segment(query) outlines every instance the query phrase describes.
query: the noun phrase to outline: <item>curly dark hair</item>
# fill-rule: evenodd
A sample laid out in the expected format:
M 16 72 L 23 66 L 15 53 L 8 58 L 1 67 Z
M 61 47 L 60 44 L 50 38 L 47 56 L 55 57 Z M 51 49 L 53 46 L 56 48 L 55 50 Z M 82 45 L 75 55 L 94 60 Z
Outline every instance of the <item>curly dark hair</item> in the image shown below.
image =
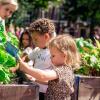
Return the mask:
M 41 18 L 39 19 L 38 19 L 31 24 L 30 25 L 29 29 L 30 33 L 32 33 L 36 32 L 42 35 L 46 33 L 48 33 L 52 36 L 55 31 L 55 27 L 53 22 L 49 19 L 45 18 Z

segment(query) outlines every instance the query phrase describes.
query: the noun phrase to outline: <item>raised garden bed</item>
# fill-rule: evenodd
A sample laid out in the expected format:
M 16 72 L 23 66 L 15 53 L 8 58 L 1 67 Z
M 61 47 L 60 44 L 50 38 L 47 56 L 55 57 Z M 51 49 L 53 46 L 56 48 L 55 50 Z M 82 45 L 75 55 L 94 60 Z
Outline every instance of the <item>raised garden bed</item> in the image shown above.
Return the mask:
M 77 40 L 76 38 L 76 42 L 79 52 L 80 52 L 81 62 L 80 69 L 76 70 L 75 73 L 76 74 L 77 74 L 79 75 L 76 75 L 75 84 L 75 91 L 72 95 L 72 100 L 100 100 L 100 41 L 95 40 L 96 42 L 96 46 L 94 46 L 91 42 L 91 40 L 85 40 L 82 38 L 78 38 Z
M 34 84 L 30 85 L 19 85 L 11 84 L 9 85 L 0 85 L 0 100 L 39 100 L 39 89 L 38 85 Z
M 73 95 L 72 96 L 72 100 L 100 100 L 100 77 L 86 76 L 76 76 L 75 87 L 75 91 Z

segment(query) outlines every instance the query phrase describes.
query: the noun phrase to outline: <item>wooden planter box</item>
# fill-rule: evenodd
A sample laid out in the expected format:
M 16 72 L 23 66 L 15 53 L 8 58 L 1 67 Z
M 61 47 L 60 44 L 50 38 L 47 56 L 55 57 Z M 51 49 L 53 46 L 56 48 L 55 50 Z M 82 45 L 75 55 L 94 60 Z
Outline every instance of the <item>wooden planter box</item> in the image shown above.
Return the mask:
M 16 85 L 10 84 L 12 85 L 0 85 L 0 100 L 39 100 L 39 87 L 38 86 L 34 84 L 30 85 Z
M 72 100 L 100 100 L 100 77 L 96 77 L 82 76 L 76 76 L 75 87 L 75 91 L 73 95 L 72 96 Z

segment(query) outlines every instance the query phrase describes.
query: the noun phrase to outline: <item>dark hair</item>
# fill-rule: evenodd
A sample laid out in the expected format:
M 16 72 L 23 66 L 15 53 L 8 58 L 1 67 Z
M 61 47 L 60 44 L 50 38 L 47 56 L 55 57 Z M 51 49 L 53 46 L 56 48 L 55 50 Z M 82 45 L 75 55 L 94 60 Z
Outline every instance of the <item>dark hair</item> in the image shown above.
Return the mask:
M 30 33 L 32 33 L 36 32 L 42 35 L 46 33 L 48 33 L 52 36 L 53 35 L 55 31 L 55 27 L 53 22 L 49 19 L 43 18 L 39 18 L 41 19 L 38 19 L 31 24 L 29 28 Z
M 19 47 L 22 51 L 23 49 L 23 43 L 22 42 L 24 34 L 27 34 L 29 38 L 29 45 L 26 45 L 28 46 L 24 48 L 24 49 L 28 47 L 34 47 L 32 40 L 31 34 L 27 31 L 29 30 L 25 30 L 24 33 L 23 31 L 19 40 L 20 42 L 19 43 Z

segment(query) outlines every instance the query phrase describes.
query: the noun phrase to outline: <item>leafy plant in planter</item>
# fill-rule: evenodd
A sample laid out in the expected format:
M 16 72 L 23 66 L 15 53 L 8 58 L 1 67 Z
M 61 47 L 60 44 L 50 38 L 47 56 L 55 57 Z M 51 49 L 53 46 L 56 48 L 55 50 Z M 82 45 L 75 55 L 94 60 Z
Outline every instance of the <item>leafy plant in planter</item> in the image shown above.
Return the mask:
M 9 52 L 6 52 L 5 48 L 5 44 L 7 41 L 6 37 L 3 35 L 3 31 L 0 30 L 0 84 L 7 84 L 11 82 L 11 77 L 16 76 L 14 74 L 10 73 L 9 68 L 12 67 L 16 66 L 16 59 L 11 55 L 7 53 Z M 8 34 L 9 40 L 14 46 L 18 47 L 18 42 L 19 42 L 16 36 L 15 36 L 11 33 L 9 32 Z
M 76 74 L 80 74 L 94 76 L 100 76 L 100 45 L 99 41 L 96 40 L 97 46 L 96 47 L 93 45 L 92 45 L 91 41 L 87 41 L 82 38 L 78 38 L 77 40 L 76 38 L 76 43 L 81 56 L 81 65 L 80 69 L 75 71 Z

